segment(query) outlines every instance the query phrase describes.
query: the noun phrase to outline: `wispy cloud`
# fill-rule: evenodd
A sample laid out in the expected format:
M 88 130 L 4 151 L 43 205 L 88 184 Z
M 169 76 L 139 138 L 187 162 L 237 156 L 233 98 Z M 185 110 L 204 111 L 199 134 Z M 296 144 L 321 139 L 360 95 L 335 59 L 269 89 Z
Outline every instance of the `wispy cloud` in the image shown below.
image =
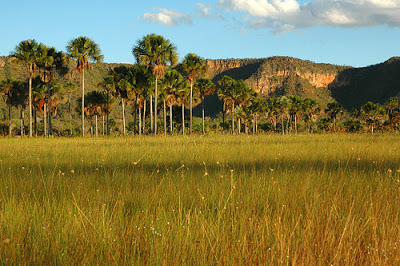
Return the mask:
M 191 17 L 189 14 L 182 13 L 178 11 L 165 9 L 166 8 L 152 8 L 157 12 L 153 13 L 145 13 L 142 17 L 138 18 L 152 23 L 159 23 L 163 24 L 167 26 L 176 26 L 184 24 L 193 24 Z
M 320 26 L 347 27 L 362 27 L 386 25 L 394 27 L 400 27 L 400 0 L 312 0 L 308 3 L 302 4 L 295 0 L 219 0 L 217 6 L 228 12 L 240 11 L 246 14 L 244 21 L 246 24 L 246 28 L 260 29 L 261 28 L 268 28 L 277 33 L 283 33 L 298 29 Z
M 196 3 L 196 7 L 197 7 L 196 11 L 197 15 L 201 18 L 208 18 L 213 17 L 212 11 L 212 7 L 203 3 Z

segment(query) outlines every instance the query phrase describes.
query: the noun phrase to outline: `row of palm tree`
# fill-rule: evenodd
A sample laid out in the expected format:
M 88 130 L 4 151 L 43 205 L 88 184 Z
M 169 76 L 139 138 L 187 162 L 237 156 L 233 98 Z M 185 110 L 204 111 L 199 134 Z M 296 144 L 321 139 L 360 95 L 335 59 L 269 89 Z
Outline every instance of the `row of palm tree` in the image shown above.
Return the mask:
M 85 70 L 90 70 L 90 63 L 100 63 L 104 58 L 98 44 L 88 37 L 79 37 L 70 41 L 66 48 L 67 54 L 32 40 L 21 41 L 10 56 L 14 62 L 25 65 L 27 72 L 27 84 L 10 79 L 4 81 L 0 84 L 9 107 L 9 117 L 11 113 L 11 106 L 21 106 L 21 121 L 23 121 L 23 111 L 28 105 L 29 115 L 29 137 L 33 134 L 33 110 L 35 119 L 35 133 L 36 131 L 36 110 L 44 114 L 44 122 L 48 119 L 49 135 L 52 134 L 52 117 L 56 111 L 57 104 L 65 100 L 60 90 L 67 91 L 70 117 L 70 135 L 72 131 L 71 96 L 76 87 L 73 83 L 68 83 L 63 86 L 55 82 L 54 74 L 65 75 L 69 70 L 67 66 L 69 57 L 76 61 L 76 68 L 81 78 L 81 97 L 77 111 L 81 113 L 81 133 L 85 137 L 85 115 L 92 121 L 93 116 L 106 116 L 107 126 L 106 134 L 109 134 L 109 118 L 110 104 L 113 97 L 120 97 L 122 106 L 123 134 L 126 135 L 126 106 L 132 103 L 134 110 L 134 133 L 146 133 L 146 106 L 150 101 L 150 128 L 147 132 L 158 134 L 158 117 L 159 99 L 163 100 L 164 120 L 164 134 L 167 134 L 166 115 L 168 105 L 170 118 L 169 131 L 173 133 L 173 105 L 182 106 L 182 133 L 185 134 L 185 106 L 189 105 L 190 114 L 189 135 L 193 133 L 193 106 L 198 102 L 193 92 L 196 91 L 202 104 L 202 132 L 205 133 L 205 96 L 215 93 L 216 85 L 210 80 L 205 78 L 207 71 L 206 61 L 192 52 L 186 55 L 177 71 L 173 69 L 178 64 L 177 47 L 161 35 L 149 34 L 138 40 L 132 51 L 137 63 L 131 67 L 122 66 L 110 69 L 109 74 L 97 85 L 104 89 L 105 94 L 97 92 L 85 93 Z M 247 133 L 252 122 L 253 132 L 257 132 L 259 117 L 265 115 L 272 122 L 276 132 L 277 121 L 281 121 L 282 133 L 298 132 L 297 126 L 300 114 L 302 114 L 308 131 L 312 131 L 310 121 L 321 112 L 319 104 L 313 99 L 290 95 L 279 98 L 262 99 L 242 80 L 236 80 L 226 75 L 219 82 L 218 96 L 223 103 L 223 124 L 225 130 L 225 114 L 232 113 L 232 134 L 236 133 L 235 120 L 237 127 L 237 133 L 240 134 L 243 121 Z M 375 121 L 385 110 L 378 104 L 369 103 L 361 108 L 361 112 L 367 116 L 373 133 Z M 337 101 L 328 104 L 325 111 L 332 119 L 334 132 L 336 127 L 336 117 L 345 111 Z M 24 94 L 24 87 L 28 87 L 28 94 Z M 395 105 L 394 100 L 391 106 Z
M 27 70 L 29 89 L 28 98 L 29 108 L 29 136 L 32 137 L 32 81 L 37 71 L 41 72 L 41 79 L 48 84 L 52 81 L 54 73 L 57 69 L 61 73 L 66 74 L 68 70 L 65 63 L 67 58 L 73 58 L 76 62 L 76 68 L 81 77 L 81 121 L 82 135 L 84 138 L 85 132 L 85 111 L 85 69 L 90 70 L 89 64 L 92 62 L 99 63 L 104 59 L 98 44 L 88 37 L 81 36 L 70 41 L 66 47 L 67 55 L 61 52 L 57 52 L 54 48 L 49 48 L 42 44 L 34 40 L 27 40 L 19 43 L 11 55 L 14 62 L 25 65 Z M 152 75 L 155 79 L 154 108 L 154 121 L 153 118 L 153 110 L 152 105 L 150 111 L 152 120 L 151 125 L 153 134 L 158 134 L 157 123 L 158 89 L 158 81 L 163 78 L 168 68 L 173 67 L 177 64 L 178 60 L 177 50 L 176 46 L 162 36 L 154 34 L 149 34 L 138 40 L 137 44 L 133 47 L 132 52 L 138 64 L 146 68 L 146 71 Z M 184 58 L 182 65 L 187 73 L 187 77 L 190 83 L 190 133 L 192 133 L 193 86 L 196 79 L 200 77 L 206 73 L 206 61 L 195 54 L 191 53 Z M 114 86 L 114 90 L 119 88 L 118 93 L 123 93 L 122 98 L 127 98 L 125 94 L 134 87 L 140 87 L 137 83 L 141 81 L 135 76 L 135 80 L 129 80 L 129 72 L 125 77 L 118 81 L 118 86 L 112 85 L 112 81 L 104 87 Z M 50 135 L 51 133 L 51 114 L 49 116 Z M 51 97 L 47 97 L 50 102 Z M 139 103 L 135 102 L 135 107 Z M 48 107 L 52 104 L 49 102 Z M 124 99 L 122 103 L 124 106 Z

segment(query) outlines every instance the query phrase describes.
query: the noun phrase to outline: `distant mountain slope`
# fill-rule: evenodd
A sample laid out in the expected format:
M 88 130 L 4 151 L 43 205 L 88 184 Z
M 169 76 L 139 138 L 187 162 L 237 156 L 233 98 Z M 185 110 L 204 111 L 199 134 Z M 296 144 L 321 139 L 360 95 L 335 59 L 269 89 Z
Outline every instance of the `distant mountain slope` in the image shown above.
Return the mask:
M 347 69 L 341 72 L 329 86 L 333 98 L 334 98 L 348 108 L 350 107 L 354 107 L 358 108 L 369 101 L 383 103 L 390 97 L 400 96 L 400 57 L 394 57 L 383 63 L 366 67 L 360 68 Z
M 330 101 L 337 100 L 347 108 L 354 107 L 358 108 L 368 101 L 383 103 L 390 97 L 400 96 L 400 57 L 394 57 L 383 63 L 361 68 L 356 68 L 319 63 L 288 57 L 275 56 L 275 57 L 256 59 L 233 59 L 207 60 L 209 71 L 209 77 L 216 83 L 225 75 L 244 80 L 258 92 L 266 97 L 293 94 L 305 97 L 313 97 L 323 105 Z M 122 64 L 111 64 L 103 63 L 98 65 L 92 64 L 91 71 L 85 72 L 86 90 L 89 91 L 98 89 L 97 85 L 107 73 L 110 68 Z M 26 75 L 24 67 L 15 65 L 10 62 L 9 57 L 0 57 L 0 80 L 10 77 L 25 80 Z M 206 97 L 206 115 L 216 115 L 222 108 L 222 104 L 215 95 Z M 72 81 L 79 84 L 80 77 L 75 69 L 74 61 L 70 61 L 71 71 L 62 81 Z
M 312 97 L 324 104 L 329 101 L 336 100 L 341 103 L 347 108 L 355 107 L 358 108 L 368 101 L 383 103 L 390 97 L 396 96 L 400 96 L 400 57 L 394 57 L 383 63 L 362 68 L 356 68 L 326 64 L 314 63 L 309 61 L 288 57 L 277 57 L 279 56 L 262 59 L 242 59 L 208 60 L 208 64 L 210 71 L 210 77 L 216 82 L 225 75 L 231 76 L 236 79 L 243 79 L 259 93 L 268 96 L 291 94 L 298 95 L 304 97 Z

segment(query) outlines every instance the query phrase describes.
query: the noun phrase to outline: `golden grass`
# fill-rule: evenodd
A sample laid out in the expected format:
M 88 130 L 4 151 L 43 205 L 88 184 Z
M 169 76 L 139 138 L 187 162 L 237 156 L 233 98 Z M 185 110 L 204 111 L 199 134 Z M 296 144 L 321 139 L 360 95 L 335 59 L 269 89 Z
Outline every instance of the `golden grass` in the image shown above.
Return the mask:
M 369 136 L 365 135 L 299 135 L 295 136 L 254 136 L 163 137 L 84 139 L 0 139 L 0 261 L 5 264 L 182 264 L 186 265 L 213 264 L 310 264 L 325 265 L 398 264 L 400 257 L 400 159 L 400 144 L 396 135 Z

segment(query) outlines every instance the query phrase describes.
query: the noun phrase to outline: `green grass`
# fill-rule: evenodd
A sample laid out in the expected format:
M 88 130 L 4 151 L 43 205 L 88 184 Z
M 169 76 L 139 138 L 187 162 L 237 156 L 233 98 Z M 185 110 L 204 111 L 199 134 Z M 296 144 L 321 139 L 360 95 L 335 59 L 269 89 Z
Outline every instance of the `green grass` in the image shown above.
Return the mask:
M 224 264 L 302 264 L 323 265 L 398 264 L 400 257 L 400 144 L 398 135 L 315 135 L 277 136 L 249 136 L 167 137 L 76 139 L 0 139 L 0 264 L 172 264 L 195 265 Z

